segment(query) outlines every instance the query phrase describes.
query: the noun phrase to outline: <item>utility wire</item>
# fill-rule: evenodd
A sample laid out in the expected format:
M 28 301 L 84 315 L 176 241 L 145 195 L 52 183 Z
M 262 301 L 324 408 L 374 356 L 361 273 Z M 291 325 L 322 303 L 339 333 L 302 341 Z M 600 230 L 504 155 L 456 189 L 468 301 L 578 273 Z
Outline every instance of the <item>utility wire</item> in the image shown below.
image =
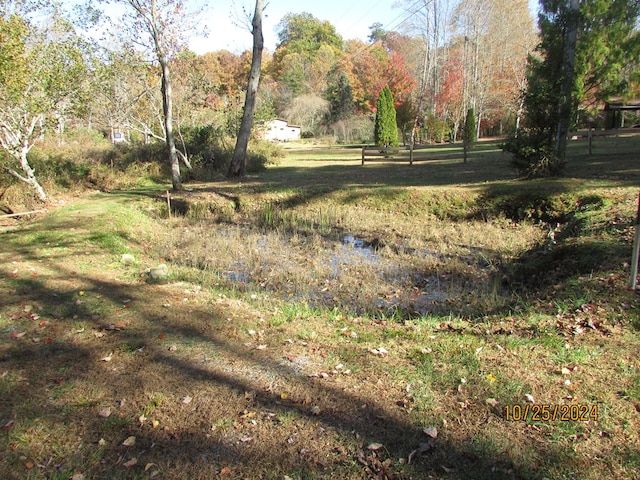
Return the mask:
M 392 31 L 399 27 L 407 21 L 421 9 L 423 0 L 416 0 L 407 8 L 401 13 L 392 20 L 382 27 L 388 31 Z M 366 51 L 372 48 L 376 44 L 371 43 L 358 50 L 359 51 L 354 52 L 347 57 L 347 60 L 352 60 L 362 54 Z M 397 24 L 393 25 L 397 20 Z

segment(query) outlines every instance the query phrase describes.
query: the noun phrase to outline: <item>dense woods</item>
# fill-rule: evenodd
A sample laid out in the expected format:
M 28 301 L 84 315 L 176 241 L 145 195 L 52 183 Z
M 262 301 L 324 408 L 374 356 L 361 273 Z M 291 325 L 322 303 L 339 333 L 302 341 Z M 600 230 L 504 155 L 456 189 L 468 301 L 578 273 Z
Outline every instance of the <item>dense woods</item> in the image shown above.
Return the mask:
M 624 0 L 592 0 L 581 2 L 575 79 L 562 86 L 562 32 L 566 31 L 563 9 L 542 1 L 541 40 L 526 0 L 442 0 L 426 2 L 399 1 L 396 8 L 411 15 L 395 30 L 386 30 L 382 23 L 372 25 L 368 41 L 342 37 L 331 23 L 307 13 L 289 13 L 277 24 L 278 43 L 274 51 L 261 51 L 260 86 L 255 95 L 253 142 L 265 121 L 280 117 L 301 128 L 302 136 L 342 143 L 373 143 L 378 97 L 387 85 L 393 98 L 400 141 L 433 142 L 462 140 L 467 112 L 474 111 L 476 136 L 515 134 L 524 113 L 528 118 L 527 128 L 534 132 L 536 120 L 556 125 L 556 119 L 545 117 L 543 112 L 563 111 L 572 127 L 583 117 L 594 123 L 599 101 L 613 95 L 632 95 L 638 87 L 637 3 Z M 27 159 L 33 145 L 48 138 L 64 143 L 64 132 L 70 127 L 100 132 L 107 139 L 117 135 L 130 144 L 166 143 L 174 188 L 181 188 L 180 158 L 187 168 L 213 156 L 212 143 L 228 150 L 240 130 L 253 52 L 214 51 L 199 55 L 187 50 L 188 38 L 206 11 L 195 11 L 185 1 L 122 0 L 66 11 L 57 5 L 5 0 L 0 26 L 1 126 L 2 163 L 5 173 L 32 186 L 43 201 L 46 197 Z M 565 112 L 558 107 L 558 96 L 549 92 L 555 88 L 574 88 L 573 107 Z M 104 15 L 105 5 L 118 4 L 126 11 L 120 18 Z M 531 82 L 538 90 L 523 96 Z M 228 164 L 214 167 L 227 171 Z

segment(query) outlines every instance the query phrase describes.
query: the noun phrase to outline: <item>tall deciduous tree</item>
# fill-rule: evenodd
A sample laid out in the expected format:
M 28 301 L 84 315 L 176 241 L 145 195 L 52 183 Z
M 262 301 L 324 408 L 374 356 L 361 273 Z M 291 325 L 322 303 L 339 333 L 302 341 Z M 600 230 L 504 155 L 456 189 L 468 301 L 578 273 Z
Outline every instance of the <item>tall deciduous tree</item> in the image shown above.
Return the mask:
M 378 146 L 398 146 L 398 129 L 396 121 L 396 112 L 392 93 L 389 86 L 385 86 L 381 91 L 378 98 L 374 134 L 375 144 Z
M 262 17 L 264 9 L 264 4 L 263 0 L 256 0 L 252 26 L 253 45 L 252 54 L 252 60 L 247 89 L 242 121 L 238 135 L 230 167 L 228 172 L 228 176 L 237 177 L 244 175 L 247 149 L 253 123 L 257 95 L 260 78 L 262 57 L 262 53 L 264 46 L 264 39 L 262 29 Z
M 173 128 L 173 107 L 172 84 L 170 66 L 170 60 L 185 44 L 185 35 L 192 30 L 197 18 L 197 12 L 188 12 L 185 0 L 106 0 L 106 3 L 121 4 L 128 9 L 122 18 L 122 22 L 127 35 L 127 40 L 142 47 L 148 51 L 154 53 L 160 67 L 165 141 L 167 146 L 167 153 L 170 166 L 173 190 L 182 190 L 181 173 L 175 143 Z
M 327 21 L 322 21 L 307 12 L 298 14 L 289 13 L 280 22 L 277 27 L 279 43 L 276 48 L 271 66 L 274 78 L 287 86 L 293 93 L 292 97 L 306 93 L 313 93 L 317 95 L 323 95 L 327 87 L 326 78 L 344 51 L 343 40 L 331 23 Z

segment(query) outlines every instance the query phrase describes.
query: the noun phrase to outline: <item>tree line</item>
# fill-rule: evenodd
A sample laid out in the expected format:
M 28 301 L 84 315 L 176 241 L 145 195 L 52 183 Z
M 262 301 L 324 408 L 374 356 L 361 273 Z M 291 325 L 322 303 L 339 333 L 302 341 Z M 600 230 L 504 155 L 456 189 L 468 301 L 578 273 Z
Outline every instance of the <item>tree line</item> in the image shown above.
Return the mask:
M 301 127 L 304 136 L 331 137 L 342 143 L 373 143 L 380 92 L 392 99 L 400 141 L 419 142 L 457 140 L 465 134 L 466 116 L 473 111 L 475 135 L 512 134 L 508 147 L 525 166 L 541 161 L 521 152 L 544 151 L 549 165 L 560 164 L 560 154 L 549 133 L 562 124 L 565 131 L 586 115 L 593 115 L 596 102 L 612 95 L 632 95 L 638 86 L 637 0 L 542 0 L 538 30 L 526 0 L 401 0 L 397 6 L 405 15 L 396 29 L 388 30 L 380 22 L 371 26 L 368 41 L 342 38 L 331 23 L 307 13 L 289 13 L 277 25 L 278 44 L 273 52 L 256 48 L 264 4 L 259 0 L 247 23 L 254 38 L 254 50 L 238 54 L 223 50 L 197 55 L 184 47 L 204 13 L 184 0 L 107 0 L 65 12 L 59 5 L 35 0 L 0 0 L 3 10 L 0 25 L 0 144 L 6 153 L 1 161 L 6 172 L 32 186 L 41 199 L 46 198 L 27 159 L 31 148 L 44 135 L 62 135 L 68 126 L 99 129 L 109 136 L 121 131 L 130 142 L 165 141 L 175 189 L 181 189 L 180 164 L 190 166 L 189 152 L 184 139 L 185 133 L 205 127 L 219 137 L 250 141 L 246 124 L 260 124 L 279 116 Z M 105 14 L 104 4 L 119 4 L 125 13 L 115 19 Z M 242 165 L 235 160 L 229 174 L 243 174 Z M 566 49 L 573 37 L 577 46 L 572 53 Z M 572 14 L 571 4 L 578 4 L 579 13 Z M 243 157 L 242 147 L 233 156 Z M 524 166 L 523 171 L 541 171 Z

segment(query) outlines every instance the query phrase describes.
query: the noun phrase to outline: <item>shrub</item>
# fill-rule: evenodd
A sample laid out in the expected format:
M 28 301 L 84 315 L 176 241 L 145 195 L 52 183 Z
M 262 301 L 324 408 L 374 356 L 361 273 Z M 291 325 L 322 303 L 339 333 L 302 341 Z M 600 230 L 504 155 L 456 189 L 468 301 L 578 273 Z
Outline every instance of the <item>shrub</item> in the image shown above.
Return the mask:
M 441 143 L 445 142 L 451 133 L 451 129 L 449 125 L 444 121 L 440 119 L 433 115 L 429 115 L 426 120 L 424 127 L 427 138 L 430 141 Z
M 559 161 L 553 145 L 549 143 L 549 136 L 531 131 L 520 131 L 518 135 L 509 137 L 504 143 L 502 148 L 513 155 L 511 163 L 518 171 L 520 175 L 529 178 L 542 177 L 561 174 L 567 161 Z
M 377 103 L 377 108 L 374 131 L 374 135 L 375 145 L 380 146 L 398 146 L 398 129 L 396 119 L 396 112 L 393 97 L 388 85 L 380 92 Z
M 474 144 L 477 140 L 476 135 L 476 126 L 475 113 L 473 108 L 470 108 L 467 112 L 464 127 L 464 142 L 469 146 Z

